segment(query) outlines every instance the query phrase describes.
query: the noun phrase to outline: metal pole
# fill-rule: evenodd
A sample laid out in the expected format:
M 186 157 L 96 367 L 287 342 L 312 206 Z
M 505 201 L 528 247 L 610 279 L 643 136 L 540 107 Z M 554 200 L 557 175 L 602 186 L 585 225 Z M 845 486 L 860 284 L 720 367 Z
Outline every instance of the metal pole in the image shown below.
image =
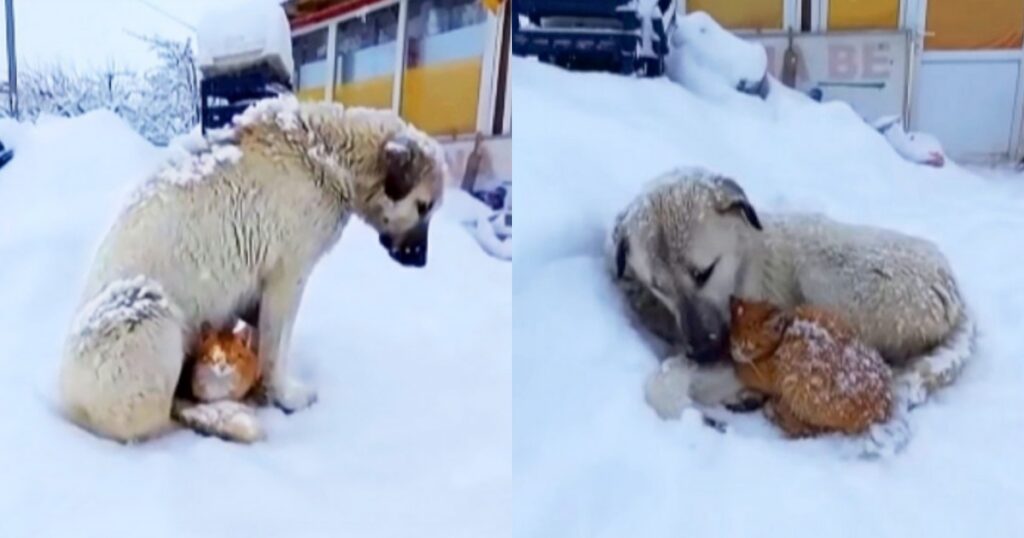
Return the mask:
M 5 0 L 6 24 L 6 34 L 8 65 L 8 75 L 9 109 L 12 117 L 16 119 L 19 117 L 17 93 L 17 69 L 15 45 L 15 31 L 13 5 L 13 0 Z
M 403 95 L 402 91 L 403 87 L 404 73 L 406 65 L 407 43 L 407 32 L 408 0 L 400 0 L 399 5 L 398 22 L 396 40 L 395 62 L 393 78 L 392 95 L 392 110 L 401 115 L 401 107 Z

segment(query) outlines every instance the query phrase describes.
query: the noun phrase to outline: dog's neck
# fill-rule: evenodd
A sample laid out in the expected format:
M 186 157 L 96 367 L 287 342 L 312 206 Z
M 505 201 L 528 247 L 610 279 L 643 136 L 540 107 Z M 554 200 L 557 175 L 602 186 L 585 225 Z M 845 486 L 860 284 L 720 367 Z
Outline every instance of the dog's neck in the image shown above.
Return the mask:
M 400 119 L 390 112 L 367 109 L 346 109 L 336 105 L 325 103 L 321 104 L 304 104 L 295 111 L 293 121 L 282 121 L 276 117 L 261 118 L 242 128 L 238 135 L 249 143 L 264 145 L 269 148 L 284 147 L 309 170 L 309 178 L 331 198 L 339 201 L 343 213 L 354 212 L 361 215 L 367 203 L 380 190 L 384 173 L 379 154 L 386 141 L 404 128 Z
M 762 218 L 763 231 L 751 231 L 744 239 L 744 249 L 745 255 L 739 278 L 738 288 L 743 296 L 771 302 L 782 306 L 791 307 L 799 303 L 801 298 L 795 296 L 794 292 L 798 287 L 792 285 L 795 272 L 793 263 L 795 258 L 785 247 L 786 243 L 777 239 L 780 231 L 770 218 Z

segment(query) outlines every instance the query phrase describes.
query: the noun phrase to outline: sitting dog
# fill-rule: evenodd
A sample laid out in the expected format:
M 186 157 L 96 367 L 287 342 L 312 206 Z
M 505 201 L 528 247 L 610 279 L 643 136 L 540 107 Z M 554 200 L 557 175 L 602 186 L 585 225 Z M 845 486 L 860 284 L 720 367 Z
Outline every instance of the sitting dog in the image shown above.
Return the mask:
M 200 431 L 232 438 L 235 427 L 221 428 L 221 417 L 250 416 L 248 408 L 225 404 L 210 409 L 174 399 L 187 354 L 204 321 L 223 327 L 240 317 L 257 327 L 262 375 L 260 383 L 269 403 L 291 413 L 314 404 L 317 391 L 294 376 L 290 363 L 290 340 L 303 293 L 316 265 L 339 239 L 349 219 L 355 215 L 378 232 L 380 245 L 402 266 L 423 267 L 427 262 L 429 223 L 441 201 L 448 172 L 442 145 L 390 111 L 343 107 L 336 103 L 299 103 L 292 95 L 259 101 L 234 119 L 234 125 L 163 166 L 138 188 L 99 246 L 67 339 L 59 376 L 60 405 L 66 418 L 97 435 L 123 442 L 143 441 L 174 428 L 177 421 Z
M 800 306 L 790 312 L 764 301 L 744 301 L 733 297 L 730 301 L 731 317 L 730 345 L 738 378 L 746 387 L 770 395 L 765 413 L 790 437 L 802 437 L 835 432 L 853 435 L 865 433 L 872 424 L 888 421 L 892 413 L 892 397 L 890 391 L 891 371 L 877 351 L 863 344 L 843 319 L 831 311 L 813 306 Z

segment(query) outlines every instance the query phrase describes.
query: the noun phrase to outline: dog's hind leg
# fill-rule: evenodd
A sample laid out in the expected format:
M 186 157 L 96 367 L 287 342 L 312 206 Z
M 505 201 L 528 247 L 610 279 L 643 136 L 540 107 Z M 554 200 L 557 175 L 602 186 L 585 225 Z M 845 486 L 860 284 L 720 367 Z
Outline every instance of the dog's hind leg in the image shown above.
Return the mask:
M 942 343 L 926 354 L 908 361 L 905 368 L 897 369 L 893 381 L 894 388 L 899 404 L 911 409 L 925 402 L 931 394 L 943 387 L 950 385 L 958 376 L 975 350 L 976 338 L 976 327 L 969 310 L 965 309 L 953 329 Z
M 112 282 L 81 309 L 65 348 L 65 354 L 60 373 L 59 389 L 63 410 L 68 418 L 98 435 L 124 442 L 137 441 L 158 435 L 173 427 L 170 417 L 174 393 L 182 367 L 185 349 L 181 315 L 156 283 L 143 277 Z

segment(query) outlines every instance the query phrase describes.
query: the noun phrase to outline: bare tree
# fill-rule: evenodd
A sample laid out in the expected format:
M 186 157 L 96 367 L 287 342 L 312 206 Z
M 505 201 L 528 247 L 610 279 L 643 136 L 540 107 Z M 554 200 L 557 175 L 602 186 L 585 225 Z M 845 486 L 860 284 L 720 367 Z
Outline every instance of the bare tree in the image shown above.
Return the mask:
M 147 43 L 160 62 L 155 68 L 142 72 L 120 69 L 111 64 L 102 69 L 83 73 L 67 66 L 55 65 L 23 70 L 20 74 L 19 89 L 22 118 L 34 119 L 43 114 L 67 117 L 76 116 L 98 108 L 110 109 L 125 120 L 149 140 L 157 144 L 166 144 L 172 137 L 188 131 L 199 122 L 199 83 L 195 55 L 191 40 L 179 41 L 153 36 L 134 36 Z

